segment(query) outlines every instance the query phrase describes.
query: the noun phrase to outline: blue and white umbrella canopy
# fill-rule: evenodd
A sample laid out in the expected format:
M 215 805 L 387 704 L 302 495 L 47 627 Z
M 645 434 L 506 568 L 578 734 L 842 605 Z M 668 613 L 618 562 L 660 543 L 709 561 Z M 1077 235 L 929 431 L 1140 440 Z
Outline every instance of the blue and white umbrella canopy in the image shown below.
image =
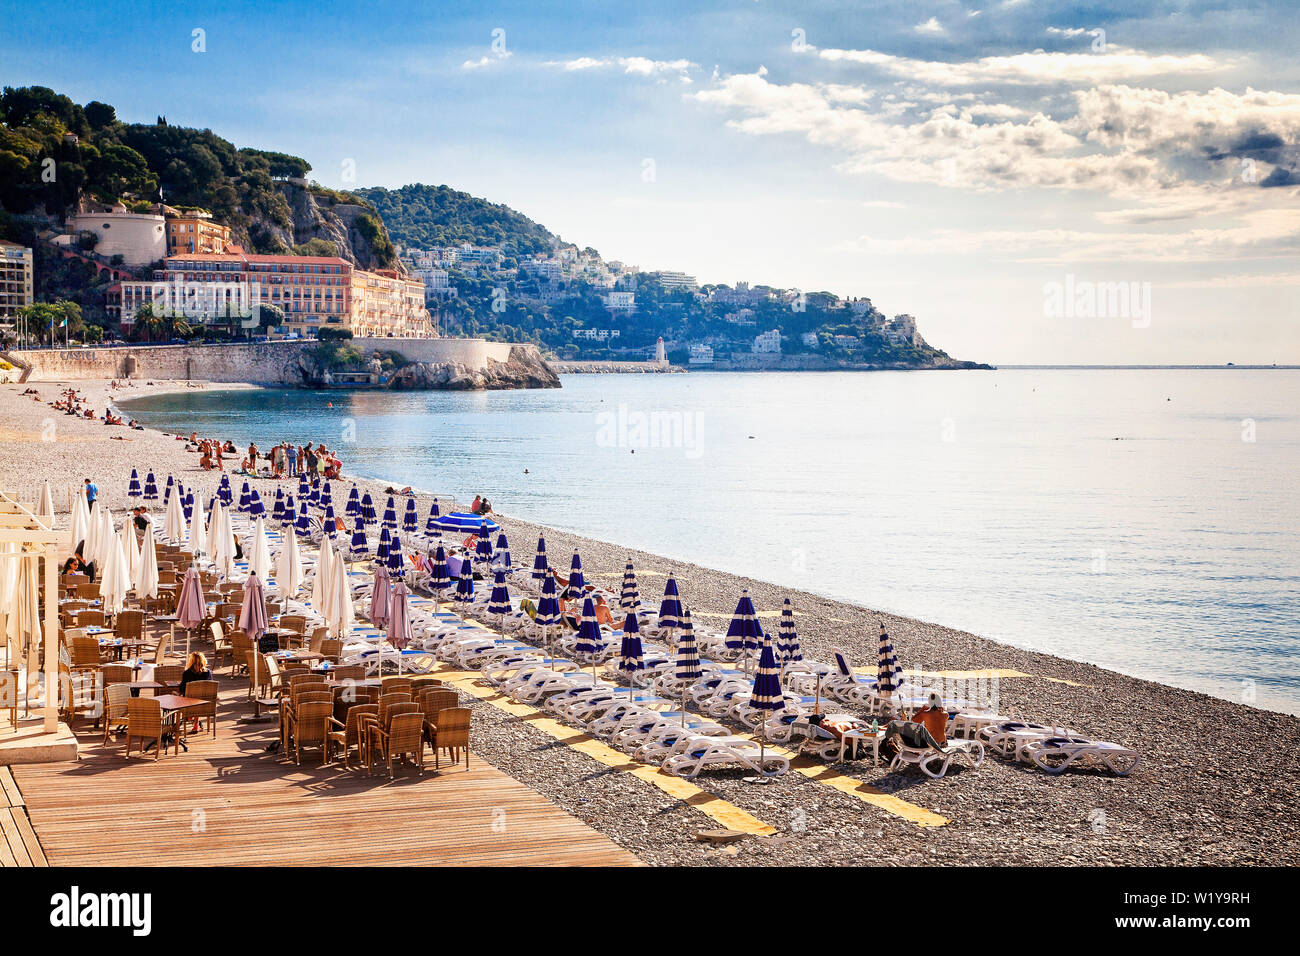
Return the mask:
M 437 500 L 435 498 L 431 504 L 425 528 L 426 535 L 431 537 L 435 535 L 440 535 L 440 531 L 437 525 L 437 521 L 440 516 Z
M 755 677 L 750 704 L 755 709 L 773 711 L 783 709 L 785 704 L 780 681 L 780 674 L 770 639 L 765 636 L 762 641 L 758 669 Z
M 363 521 L 358 513 L 354 518 L 354 530 L 351 537 L 349 550 L 354 558 L 361 558 L 369 555 L 369 547 Z
M 132 468 L 129 480 L 127 493 L 129 497 L 141 497 L 142 491 L 136 468 Z
M 475 546 L 475 560 L 490 565 L 493 555 L 491 539 L 485 523 L 479 527 L 477 540 Z
M 442 544 L 438 544 L 434 552 L 431 568 L 431 573 L 429 581 L 429 586 L 436 591 L 441 592 L 452 586 L 445 549 Z
M 313 479 L 310 484 L 309 495 L 308 499 L 313 506 L 319 507 L 321 503 L 321 484 L 319 479 Z
M 254 518 L 265 515 L 265 507 L 257 490 L 253 489 L 250 494 L 249 515 Z
M 296 521 L 296 532 L 300 535 L 305 536 L 310 534 L 310 521 L 308 516 L 307 505 L 306 501 L 299 501 L 299 510 Z
M 548 569 L 548 565 L 546 551 L 546 545 L 544 536 L 539 536 L 536 553 L 531 574 L 532 579 L 541 581 L 551 579 Z
M 595 616 L 595 608 L 593 600 L 589 597 L 584 600 L 581 619 L 574 648 L 576 654 L 593 658 L 603 650 L 604 644 L 598 623 Z
M 233 502 L 233 495 L 228 474 L 223 474 L 220 480 L 217 491 L 217 497 L 225 507 L 229 508 Z M 170 487 L 170 475 L 168 481 Z
M 376 559 L 381 563 L 387 564 L 390 550 L 391 540 L 391 535 L 387 526 L 382 526 L 376 550 Z
M 639 632 L 639 627 L 635 614 L 628 614 L 625 621 L 618 664 L 618 670 L 627 674 L 630 678 L 637 672 L 645 669 L 644 654 Z
M 537 607 L 537 614 L 534 620 L 539 626 L 548 627 L 558 625 L 561 621 L 561 616 L 554 578 L 548 575 L 543 583 Z
M 159 495 L 155 478 L 152 470 L 149 470 L 146 476 L 144 484 L 143 496 L 145 500 L 152 501 L 157 500 Z
M 877 691 L 881 693 L 891 693 L 898 690 L 901 683 L 901 669 L 898 664 L 895 649 L 891 639 L 882 626 L 879 637 L 878 654 L 878 674 Z
M 238 510 L 244 512 L 248 512 L 251 502 L 251 495 L 249 482 L 246 479 L 242 484 L 239 501 Z
M 174 485 L 174 476 L 169 473 L 164 490 L 164 503 L 170 500 L 170 494 Z M 223 473 L 223 478 L 227 483 L 227 490 L 229 487 L 228 478 Z
M 387 566 L 392 577 L 400 578 L 405 576 L 404 552 L 400 537 L 394 532 L 389 543 L 387 559 Z
M 585 578 L 583 573 L 580 555 L 575 549 L 571 563 L 571 567 L 569 579 L 569 586 L 575 594 L 581 593 L 585 587 Z
M 469 513 L 453 512 L 438 518 L 435 523 L 440 531 L 451 534 L 476 534 L 485 523 L 488 531 L 494 533 L 501 529 L 497 523 L 480 515 Z
M 679 597 L 677 584 L 674 576 L 670 571 L 665 586 L 664 594 L 660 607 L 658 617 L 658 623 L 659 627 L 674 628 L 683 627 L 683 610 Z
M 631 614 L 636 609 L 640 602 L 636 578 L 633 563 L 629 560 L 626 564 L 620 596 L 620 607 Z
M 277 487 L 273 503 L 271 515 L 272 519 L 276 521 L 281 521 L 284 513 L 284 492 L 282 487 Z
M 331 484 L 327 479 L 321 484 L 319 504 L 322 509 L 332 506 L 332 491 Z
M 294 498 L 291 494 L 286 496 L 280 518 L 280 523 L 282 528 L 286 527 L 294 523 L 296 516 Z
M 746 651 L 757 650 L 761 647 L 764 635 L 747 589 L 743 589 L 735 611 L 729 625 L 724 645 L 733 650 L 742 650 Z
M 486 610 L 488 614 L 505 615 L 511 613 L 510 598 L 505 578 L 505 571 L 502 567 L 495 571 L 493 587 Z
M 698 647 L 695 640 L 689 610 L 679 611 L 678 625 L 681 629 L 674 660 L 674 674 L 677 679 L 687 683 L 698 681 L 702 676 L 702 671 Z
M 494 561 L 508 571 L 511 570 L 512 562 L 507 537 L 503 530 L 498 536 L 495 545 Z
M 793 611 L 790 599 L 786 598 L 783 605 L 776 648 L 777 656 L 782 667 L 803 660 L 800 643 L 796 630 Z
M 402 529 L 407 532 L 413 533 L 418 530 L 418 518 L 416 504 L 414 498 L 408 498 L 406 507 L 403 518 Z
M 183 510 L 187 521 L 192 518 L 194 506 L 194 496 L 192 490 L 187 491 L 183 503 Z
M 326 534 L 333 538 L 337 531 L 337 523 L 332 504 L 325 506 L 325 513 L 322 520 L 323 529 Z
M 311 500 L 310 495 L 310 486 L 305 472 L 300 472 L 299 479 L 297 497 L 300 502 Z
M 354 483 L 351 487 L 345 506 L 345 515 L 349 518 L 354 518 L 360 514 L 360 503 L 359 492 L 357 487 Z
M 467 560 L 462 563 L 460 575 L 457 582 L 454 598 L 457 603 L 473 603 L 474 587 L 471 567 L 471 563 Z
M 395 501 L 393 497 L 389 496 L 384 509 L 382 521 L 383 526 L 391 531 L 396 530 L 398 526 Z

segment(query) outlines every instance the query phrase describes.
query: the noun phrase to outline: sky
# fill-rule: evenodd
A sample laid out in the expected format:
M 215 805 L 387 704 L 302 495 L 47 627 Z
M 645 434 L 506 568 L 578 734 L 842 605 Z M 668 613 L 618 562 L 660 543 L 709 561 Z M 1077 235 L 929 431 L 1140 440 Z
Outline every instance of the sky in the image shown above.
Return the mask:
M 303 155 L 319 182 L 332 187 L 442 183 L 516 208 L 566 239 L 644 269 L 680 269 L 706 282 L 747 282 L 868 297 L 884 312 L 914 314 L 926 339 L 957 357 L 1003 364 L 1300 364 L 1300 23 L 1293 0 L 1130 0 L 1076 4 L 1045 0 L 887 0 L 865 3 L 769 2 L 368 3 L 18 3 L 1 0 L 0 84 L 50 86 L 80 101 L 113 103 L 122 119 L 207 127 L 237 144 Z

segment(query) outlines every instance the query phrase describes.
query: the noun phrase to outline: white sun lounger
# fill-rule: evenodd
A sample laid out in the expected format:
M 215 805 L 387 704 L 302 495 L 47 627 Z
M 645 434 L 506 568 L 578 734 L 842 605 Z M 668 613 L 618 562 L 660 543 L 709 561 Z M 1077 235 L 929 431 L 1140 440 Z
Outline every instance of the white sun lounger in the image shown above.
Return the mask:
M 904 765 L 914 765 L 919 767 L 925 774 L 933 779 L 943 778 L 954 760 L 972 769 L 978 769 L 984 762 L 985 751 L 983 744 L 978 741 L 951 739 L 944 746 L 943 750 L 932 748 L 914 748 L 903 745 L 898 741 L 900 750 L 891 763 L 890 771 L 898 770 Z
M 1139 766 L 1140 758 L 1136 751 L 1124 745 L 1078 737 L 1050 737 L 1023 744 L 1017 752 L 1019 758 L 1034 765 L 1051 774 L 1060 774 L 1072 767 L 1105 769 L 1118 776 L 1126 776 Z
M 732 736 L 720 737 L 692 736 L 682 751 L 666 757 L 661 766 L 665 772 L 692 779 L 703 770 L 726 766 L 742 766 L 761 776 L 768 777 L 783 774 L 789 769 L 789 760 L 785 756 L 767 751 L 760 765 L 760 743 L 748 738 Z

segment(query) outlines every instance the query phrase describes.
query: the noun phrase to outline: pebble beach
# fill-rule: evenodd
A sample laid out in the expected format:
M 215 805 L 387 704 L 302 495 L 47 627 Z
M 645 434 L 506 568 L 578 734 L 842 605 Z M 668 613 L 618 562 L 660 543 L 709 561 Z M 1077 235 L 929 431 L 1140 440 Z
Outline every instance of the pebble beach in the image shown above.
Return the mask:
M 724 628 L 742 588 L 747 588 L 771 631 L 784 599 L 791 599 L 805 658 L 829 661 L 832 647 L 843 648 L 855 666 L 873 667 L 879 622 L 889 630 L 904 669 L 990 683 L 1000 714 L 1013 713 L 1137 748 L 1140 767 L 1126 779 L 1092 771 L 1073 771 L 1057 777 L 990 755 L 982 767 L 931 780 L 913 770 L 894 773 L 865 759 L 833 765 L 863 792 L 891 795 L 947 819 L 943 826 L 922 826 L 809 776 L 791 771 L 765 787 L 746 783 L 741 772 L 705 772 L 694 782 L 774 827 L 776 834 L 717 845 L 695 837 L 717 825 L 700 811 L 630 774 L 598 762 L 487 703 L 475 702 L 474 752 L 652 865 L 1296 865 L 1300 859 L 1300 719 L 988 640 L 980 636 L 670 559 L 511 518 L 507 513 L 495 515 L 509 536 L 516 564 L 530 564 L 538 534 L 545 534 L 552 562 L 559 565 L 577 548 L 589 579 L 616 590 L 628 559 L 636 566 L 643 602 L 656 605 L 667 573 L 673 573 L 698 627 Z M 32 491 L 48 480 L 56 493 L 91 476 L 105 502 L 120 518 L 131 468 L 174 474 L 187 486 L 210 494 L 221 476 L 198 468 L 198 457 L 172 435 L 75 418 L 46 405 L 72 384 L 100 415 L 107 403 L 185 388 L 243 388 L 195 383 L 137 382 L 111 393 L 104 381 L 0 386 L 0 485 L 10 492 Z M 381 495 L 389 483 L 355 478 L 361 488 Z M 274 480 L 253 479 L 265 497 Z M 40 392 L 40 401 L 20 393 L 29 386 Z M 416 495 L 423 516 L 429 503 Z

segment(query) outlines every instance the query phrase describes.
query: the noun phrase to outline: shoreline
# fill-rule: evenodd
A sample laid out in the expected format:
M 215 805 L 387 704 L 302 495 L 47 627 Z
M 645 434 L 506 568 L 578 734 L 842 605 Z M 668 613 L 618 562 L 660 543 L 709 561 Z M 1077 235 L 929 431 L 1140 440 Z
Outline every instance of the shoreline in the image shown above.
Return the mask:
M 729 774 L 711 778 L 705 786 L 748 809 L 784 816 L 793 810 L 780 795 L 817 790 L 813 816 L 833 817 L 835 830 L 818 842 L 786 835 L 808 857 L 769 849 L 770 862 L 862 862 L 861 847 L 844 841 L 861 827 L 893 844 L 894 860 L 937 863 L 1300 863 L 1300 774 L 1284 757 L 1300 734 L 1299 718 L 1021 648 L 954 629 L 699 566 L 504 515 L 494 515 L 509 535 L 515 566 L 530 567 L 537 534 L 545 534 L 552 562 L 559 566 L 578 547 L 590 579 L 616 588 L 626 559 L 634 560 L 644 603 L 657 605 L 666 573 L 672 570 L 699 626 L 724 629 L 741 588 L 748 588 L 766 628 L 775 631 L 776 619 L 766 616 L 790 596 L 805 657 L 829 661 L 831 646 L 843 647 L 857 667 L 874 668 L 876 620 L 885 622 L 905 669 L 964 674 L 971 680 L 970 672 L 990 671 L 1002 714 L 1011 711 L 1138 748 L 1144 762 L 1124 780 L 1085 772 L 1054 778 L 990 757 L 980 771 L 959 773 L 934 782 L 853 763 L 840 772 L 949 818 L 949 825 L 932 830 L 914 827 L 802 778 L 780 787 L 750 788 Z M 87 468 L 119 518 L 131 465 L 173 471 L 188 486 L 211 493 L 219 475 L 197 469 L 197 457 L 159 430 L 134 431 L 64 416 L 19 394 L 25 386 L 0 386 L 5 425 L 0 434 L 0 482 L 15 490 L 47 479 L 79 483 Z M 554 745 L 534 740 L 537 751 L 518 752 L 531 737 L 514 722 L 488 720 L 486 757 L 585 820 L 591 815 L 579 788 L 595 786 L 591 761 L 538 756 Z M 740 866 L 762 861 L 747 851 L 736 856 L 655 845 L 633 850 L 651 862 L 705 862 Z M 183 382 L 157 382 L 109 394 L 105 382 L 71 381 L 101 412 L 105 398 L 124 400 L 189 389 Z M 358 487 L 380 492 L 393 483 L 357 477 Z M 57 423 L 54 441 L 40 439 L 45 419 Z M 51 401 L 60 383 L 32 385 Z M 617 795 L 607 795 L 604 812 L 616 815 Z M 1098 812 L 1107 823 L 1099 829 L 1090 821 Z

